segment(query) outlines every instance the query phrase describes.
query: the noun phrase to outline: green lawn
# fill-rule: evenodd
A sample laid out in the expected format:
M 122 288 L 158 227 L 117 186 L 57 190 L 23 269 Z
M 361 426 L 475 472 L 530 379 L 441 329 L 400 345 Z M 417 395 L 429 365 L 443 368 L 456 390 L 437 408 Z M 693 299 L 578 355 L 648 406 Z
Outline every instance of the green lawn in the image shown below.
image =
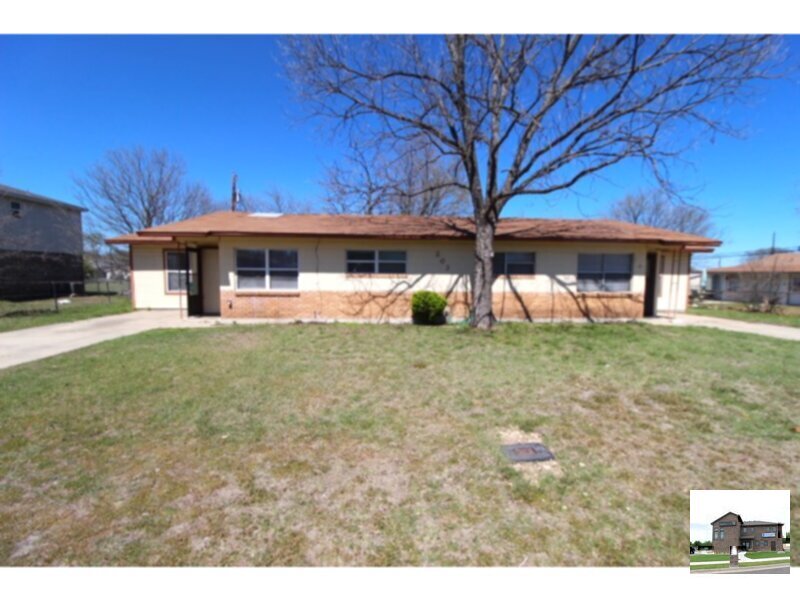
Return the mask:
M 800 435 L 791 430 L 799 423 L 800 343 L 702 328 L 657 327 L 640 324 L 590 325 L 504 325 L 491 335 L 462 328 L 340 324 L 239 326 L 151 331 L 0 372 L 0 563 L 4 565 L 613 565 L 684 566 L 690 489 L 778 489 L 800 479 Z M 561 471 L 531 479 L 508 466 L 499 449 L 500 429 L 517 428 L 537 432 L 557 456 Z
M 131 310 L 130 300 L 126 297 L 116 296 L 85 296 L 72 298 L 69 304 L 58 305 L 59 310 L 55 312 L 53 300 L 47 300 L 19 303 L 0 301 L 0 333 L 10 331 L 51 324 L 76 321 L 91 318 L 127 312 Z
M 731 303 L 719 304 L 688 308 L 687 313 L 696 315 L 732 319 L 753 322 L 794 327 L 800 327 L 800 309 L 793 307 L 786 307 L 780 308 L 781 313 L 767 313 L 748 311 L 744 305 Z
M 773 558 L 788 558 L 789 554 L 785 552 L 760 551 L 762 552 L 747 552 L 746 557 L 754 559 Z
M 729 555 L 725 554 L 697 554 L 693 555 L 690 555 L 690 563 L 696 563 L 714 561 L 729 560 Z

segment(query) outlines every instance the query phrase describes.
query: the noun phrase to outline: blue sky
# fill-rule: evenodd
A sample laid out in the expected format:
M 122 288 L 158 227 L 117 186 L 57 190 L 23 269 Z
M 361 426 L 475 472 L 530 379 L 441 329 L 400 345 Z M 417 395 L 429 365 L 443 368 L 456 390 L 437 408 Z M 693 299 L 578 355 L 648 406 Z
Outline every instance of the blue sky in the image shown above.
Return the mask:
M 329 139 L 322 123 L 302 120 L 280 65 L 274 37 L 265 36 L 0 36 L 0 182 L 74 202 L 73 176 L 81 173 L 108 149 L 123 146 L 165 147 L 185 157 L 191 178 L 204 182 L 218 199 L 227 197 L 232 172 L 237 171 L 243 191 L 259 194 L 275 187 L 312 203 L 322 195 L 319 183 L 325 164 L 338 158 L 342 146 Z M 681 185 L 693 189 L 693 199 L 712 209 L 723 245 L 720 254 L 730 254 L 768 245 L 774 231 L 779 245 L 800 247 L 800 78 L 796 75 L 760 86 L 759 94 L 731 110 L 730 119 L 747 130 L 746 140 L 721 137 L 701 142 L 684 157 L 689 163 L 675 168 L 672 176 Z M 629 163 L 563 194 L 512 202 L 507 216 L 588 217 L 601 215 L 610 202 L 630 192 L 650 187 L 650 180 L 637 164 Z M 786 39 L 792 61 L 800 57 L 800 39 Z

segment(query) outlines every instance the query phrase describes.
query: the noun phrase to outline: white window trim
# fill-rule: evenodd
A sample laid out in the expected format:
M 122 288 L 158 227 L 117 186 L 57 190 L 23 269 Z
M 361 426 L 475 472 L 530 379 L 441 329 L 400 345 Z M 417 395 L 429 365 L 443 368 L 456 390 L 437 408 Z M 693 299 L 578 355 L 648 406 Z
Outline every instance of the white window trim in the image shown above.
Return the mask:
M 164 250 L 164 258 L 166 277 L 165 284 L 167 293 L 175 294 L 187 292 L 190 283 L 191 275 L 191 271 L 187 268 L 186 270 L 180 269 L 169 269 L 169 254 L 176 254 L 185 256 L 188 262 L 188 257 L 185 251 L 181 250 Z M 186 278 L 185 285 L 174 289 L 170 288 L 170 274 L 177 273 L 180 281 L 182 274 L 186 274 Z
M 296 293 L 300 288 L 300 255 L 298 250 L 294 248 L 254 248 L 243 247 L 234 249 L 235 290 L 242 292 L 267 292 L 280 294 L 281 293 Z M 269 265 L 269 252 L 273 250 L 285 252 L 294 252 L 297 256 L 297 269 L 277 268 L 271 269 Z M 238 267 L 238 251 L 259 251 L 264 253 L 265 268 L 247 267 Z M 260 273 L 264 271 L 264 287 L 260 288 L 241 288 L 239 285 L 239 271 L 249 272 L 248 271 Z M 293 273 L 297 271 L 297 285 L 293 288 L 271 288 L 271 273 Z

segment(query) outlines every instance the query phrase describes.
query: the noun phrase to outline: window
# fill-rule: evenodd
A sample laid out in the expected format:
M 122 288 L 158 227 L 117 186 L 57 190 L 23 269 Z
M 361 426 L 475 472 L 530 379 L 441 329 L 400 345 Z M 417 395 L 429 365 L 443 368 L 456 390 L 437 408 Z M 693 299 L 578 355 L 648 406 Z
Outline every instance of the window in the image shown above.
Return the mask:
M 791 291 L 794 293 L 800 293 L 800 277 L 796 276 L 792 278 L 791 285 Z
M 288 290 L 298 289 L 298 277 L 299 273 L 298 260 L 298 254 L 296 250 L 284 250 L 238 249 L 236 255 L 237 290 L 263 290 L 267 289 Z
M 346 267 L 347 273 L 373 273 L 402 274 L 406 273 L 406 251 L 384 250 L 348 250 L 346 254 Z
M 298 255 L 296 250 L 269 250 L 269 271 L 270 289 L 298 289 Z
M 725 538 L 725 531 L 722 529 L 720 529 L 719 534 L 719 538 L 720 540 L 724 540 Z
M 20 218 L 21 216 L 21 204 L 20 202 L 12 201 L 10 204 L 11 212 L 12 216 L 16 218 Z
M 725 279 L 726 283 L 726 290 L 732 292 L 738 291 L 739 287 L 739 275 L 727 275 Z
M 535 274 L 535 253 L 531 252 L 500 252 L 494 254 L 493 265 L 494 276 L 505 275 L 531 275 Z
M 165 255 L 167 282 L 167 292 L 180 292 L 186 290 L 186 281 L 188 265 L 188 258 L 187 253 L 180 251 L 166 251 Z
M 633 254 L 578 254 L 578 291 L 592 292 L 597 291 L 606 291 L 617 292 L 630 290 L 630 282 L 632 274 Z

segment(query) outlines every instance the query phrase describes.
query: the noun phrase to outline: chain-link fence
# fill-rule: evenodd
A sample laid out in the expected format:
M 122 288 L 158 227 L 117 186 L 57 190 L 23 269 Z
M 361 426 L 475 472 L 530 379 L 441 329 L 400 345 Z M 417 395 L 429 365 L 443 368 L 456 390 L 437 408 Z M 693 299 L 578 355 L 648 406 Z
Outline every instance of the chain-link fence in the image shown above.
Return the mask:
M 103 279 L 76 281 L 41 281 L 0 279 L 0 317 L 23 316 L 51 312 L 69 311 L 79 307 L 104 303 L 127 302 L 130 296 L 130 282 L 126 280 L 107 280 Z

